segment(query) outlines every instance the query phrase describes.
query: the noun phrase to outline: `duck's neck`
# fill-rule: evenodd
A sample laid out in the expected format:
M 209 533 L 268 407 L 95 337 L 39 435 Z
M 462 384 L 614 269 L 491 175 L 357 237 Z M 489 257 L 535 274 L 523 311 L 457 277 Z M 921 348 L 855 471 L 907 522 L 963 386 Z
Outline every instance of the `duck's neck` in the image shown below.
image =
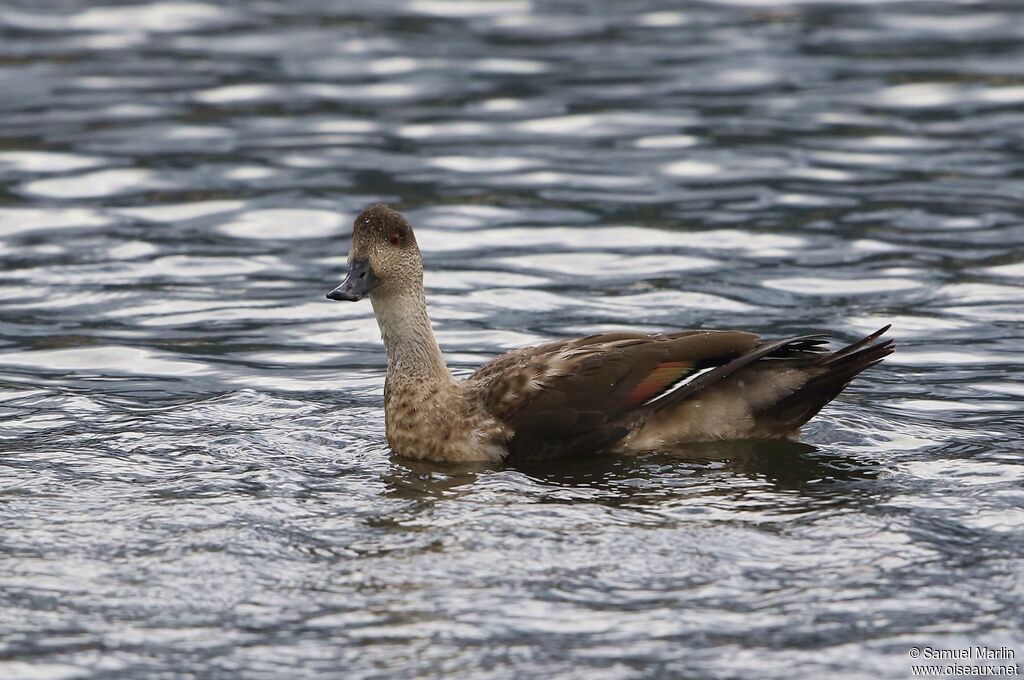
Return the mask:
M 388 357 L 388 367 L 387 378 L 389 383 L 410 380 L 420 384 L 435 385 L 452 383 L 453 379 L 445 363 L 442 353 L 434 335 L 427 311 L 424 293 L 422 287 L 381 296 L 371 295 L 371 301 Z

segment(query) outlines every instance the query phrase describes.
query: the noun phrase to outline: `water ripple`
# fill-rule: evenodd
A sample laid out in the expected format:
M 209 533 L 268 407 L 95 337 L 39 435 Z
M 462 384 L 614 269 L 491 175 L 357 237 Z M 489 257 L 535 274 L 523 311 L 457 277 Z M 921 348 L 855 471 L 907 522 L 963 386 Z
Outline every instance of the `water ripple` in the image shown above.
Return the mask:
M 1021 169 L 1023 10 L 1015 4 L 725 0 L 688 5 L 453 0 L 92 3 L 68 0 L 56 8 L 14 1 L 0 18 L 0 418 L 0 544 L 0 676 L 9 677 L 247 676 L 407 675 L 581 677 L 908 677 L 910 647 L 1021 646 L 1022 498 Z M 520 468 L 421 464 L 390 457 L 382 430 L 383 349 L 368 305 L 338 305 L 322 298 L 343 273 L 352 215 L 376 200 L 397 204 L 418 228 L 433 322 L 456 375 L 511 347 L 600 330 L 741 326 L 773 337 L 828 330 L 844 342 L 891 322 L 900 349 L 808 424 L 803 443 L 716 442 L 680 454 L 602 458 Z

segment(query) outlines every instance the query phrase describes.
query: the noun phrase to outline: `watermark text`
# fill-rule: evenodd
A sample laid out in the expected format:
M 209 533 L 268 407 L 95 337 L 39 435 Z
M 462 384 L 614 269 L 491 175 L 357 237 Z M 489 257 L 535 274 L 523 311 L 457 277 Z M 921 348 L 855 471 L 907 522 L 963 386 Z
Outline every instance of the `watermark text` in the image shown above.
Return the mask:
M 932 663 L 912 664 L 911 669 L 913 677 L 1012 677 L 1021 675 L 1020 664 L 1015 661 L 1017 655 L 1014 649 L 1003 646 L 999 647 L 973 646 L 958 648 L 946 648 L 924 646 L 909 648 L 908 655 L 911 660 Z

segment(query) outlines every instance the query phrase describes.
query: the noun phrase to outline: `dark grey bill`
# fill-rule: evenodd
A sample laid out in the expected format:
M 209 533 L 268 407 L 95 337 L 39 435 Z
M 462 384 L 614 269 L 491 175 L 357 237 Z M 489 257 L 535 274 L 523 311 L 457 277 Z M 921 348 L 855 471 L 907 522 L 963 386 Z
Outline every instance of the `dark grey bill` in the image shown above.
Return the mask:
M 346 277 L 338 287 L 328 293 L 326 297 L 333 300 L 342 301 L 358 301 L 367 295 L 378 284 L 378 279 L 367 260 L 355 260 L 351 263 Z

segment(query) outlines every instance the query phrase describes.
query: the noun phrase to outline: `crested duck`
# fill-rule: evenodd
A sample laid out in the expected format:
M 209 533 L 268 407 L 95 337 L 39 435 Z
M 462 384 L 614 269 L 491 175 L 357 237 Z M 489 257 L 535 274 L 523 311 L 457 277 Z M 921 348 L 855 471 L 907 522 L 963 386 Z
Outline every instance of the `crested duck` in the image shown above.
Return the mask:
M 627 453 L 666 450 L 690 442 L 725 439 L 796 438 L 801 427 L 863 370 L 876 364 L 895 349 L 891 340 L 877 341 L 889 326 L 834 352 L 825 350 L 826 336 L 816 334 L 769 341 L 749 332 L 726 330 L 685 330 L 662 333 L 616 332 L 555 341 L 507 352 L 460 381 L 451 376 L 433 332 L 425 300 L 421 254 L 411 224 L 399 213 L 381 204 L 363 210 L 354 223 L 346 279 L 326 295 L 331 300 L 356 301 L 369 296 L 388 356 L 384 394 L 386 437 L 391 449 L 400 456 L 436 461 L 521 461 L 603 451 Z

